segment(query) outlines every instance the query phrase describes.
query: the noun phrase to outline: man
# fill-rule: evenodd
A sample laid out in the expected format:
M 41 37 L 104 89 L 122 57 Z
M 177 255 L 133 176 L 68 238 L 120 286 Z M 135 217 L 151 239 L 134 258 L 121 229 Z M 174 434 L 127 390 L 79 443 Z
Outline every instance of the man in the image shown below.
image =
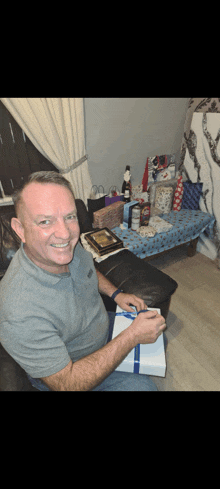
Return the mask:
M 38 172 L 31 175 L 21 190 L 17 191 L 14 196 L 16 216 L 11 222 L 11 226 L 21 239 L 21 246 L 13 258 L 7 271 L 0 284 L 0 338 L 4 347 L 26 372 L 33 385 L 40 390 L 65 390 L 69 391 L 86 390 L 157 390 L 155 385 L 148 376 L 114 371 L 129 352 L 139 343 L 153 343 L 166 327 L 165 319 L 155 311 L 140 313 L 128 328 L 108 343 L 109 327 L 109 319 L 99 292 L 112 297 L 121 308 L 127 311 L 132 311 L 130 304 L 137 307 L 137 311 L 147 308 L 143 300 L 131 294 L 122 293 L 100 273 L 95 270 L 92 255 L 84 250 L 79 242 L 80 234 L 73 192 L 70 183 L 56 172 Z

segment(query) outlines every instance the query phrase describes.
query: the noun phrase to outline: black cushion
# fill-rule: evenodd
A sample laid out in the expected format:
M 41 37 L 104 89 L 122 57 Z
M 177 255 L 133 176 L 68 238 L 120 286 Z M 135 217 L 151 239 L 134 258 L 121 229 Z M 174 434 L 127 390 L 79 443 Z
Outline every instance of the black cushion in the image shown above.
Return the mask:
M 156 307 L 156 304 L 166 301 L 174 292 L 178 286 L 177 282 L 168 275 L 146 262 L 140 259 L 128 250 L 123 250 L 120 252 L 111 256 L 102 262 L 96 264 L 97 269 L 116 286 L 125 292 L 134 294 L 142 298 L 149 307 Z

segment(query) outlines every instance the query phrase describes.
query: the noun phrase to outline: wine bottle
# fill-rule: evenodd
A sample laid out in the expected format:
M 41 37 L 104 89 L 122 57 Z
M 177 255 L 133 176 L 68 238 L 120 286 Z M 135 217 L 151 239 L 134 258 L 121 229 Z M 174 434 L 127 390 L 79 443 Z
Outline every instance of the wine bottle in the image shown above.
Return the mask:
M 130 182 L 131 177 L 130 166 L 128 165 L 127 164 L 124 175 L 124 180 L 122 186 L 122 193 L 125 194 L 125 191 L 127 190 L 129 191 L 129 195 L 131 198 L 131 180 Z

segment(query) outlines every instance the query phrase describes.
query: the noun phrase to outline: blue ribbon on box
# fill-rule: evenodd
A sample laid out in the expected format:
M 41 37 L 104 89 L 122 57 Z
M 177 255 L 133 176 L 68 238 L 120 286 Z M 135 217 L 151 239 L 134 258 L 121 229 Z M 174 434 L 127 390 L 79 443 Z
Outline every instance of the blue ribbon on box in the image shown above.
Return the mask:
M 126 312 L 128 311 L 120 312 L 116 312 L 116 316 L 121 316 L 125 317 L 129 319 L 136 319 L 134 318 L 138 316 L 137 315 L 143 312 L 148 312 L 148 309 L 143 309 L 145 310 L 141 310 L 138 312 Z
M 140 364 L 140 344 L 138 344 L 134 349 L 134 366 L 133 373 L 139 374 Z M 129 312 L 125 311 L 127 312 L 118 312 L 117 311 L 116 316 L 121 316 L 134 320 L 134 319 L 137 315 L 138 314 L 134 312 L 134 313 Z M 144 311 L 139 311 L 142 312 Z
M 138 314 L 134 312 L 134 313 L 129 312 L 125 311 L 127 312 L 116 312 L 116 316 L 122 316 L 126 318 L 134 320 L 137 315 Z
M 133 373 L 139 374 L 140 362 L 140 344 L 138 344 L 134 349 L 134 368 Z

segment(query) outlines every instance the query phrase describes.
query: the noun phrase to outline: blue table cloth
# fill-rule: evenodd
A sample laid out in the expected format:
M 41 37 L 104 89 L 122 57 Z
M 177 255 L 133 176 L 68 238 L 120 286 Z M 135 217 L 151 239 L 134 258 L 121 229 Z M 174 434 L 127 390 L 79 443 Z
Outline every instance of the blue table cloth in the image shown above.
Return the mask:
M 178 212 L 176 211 L 172 211 L 168 214 L 159 215 L 161 218 L 173 225 L 173 227 L 168 231 L 161 233 L 157 233 L 154 237 L 148 238 L 150 237 L 143 238 L 135 231 L 131 231 L 131 229 L 123 230 L 119 227 L 116 227 L 111 230 L 123 241 L 125 247 L 127 248 L 140 258 L 144 258 L 168 250 L 185 243 L 189 242 L 197 237 L 207 229 L 210 234 L 213 233 L 213 226 L 215 219 L 211 214 L 196 210 L 183 209 Z

